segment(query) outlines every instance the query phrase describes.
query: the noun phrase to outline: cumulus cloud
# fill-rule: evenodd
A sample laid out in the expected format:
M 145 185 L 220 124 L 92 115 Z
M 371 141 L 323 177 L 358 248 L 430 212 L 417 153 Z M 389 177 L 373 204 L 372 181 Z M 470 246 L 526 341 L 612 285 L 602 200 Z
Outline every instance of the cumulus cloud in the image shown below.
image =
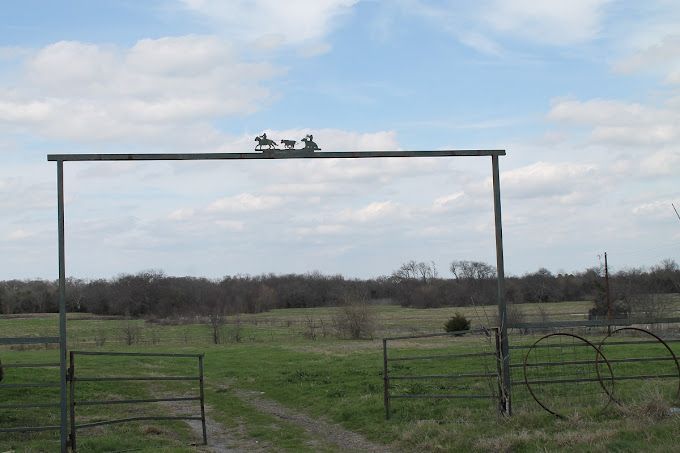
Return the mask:
M 184 36 L 140 40 L 129 49 L 74 41 L 62 41 L 46 46 L 25 59 L 23 72 L 11 88 L 0 92 L 0 121 L 47 137 L 80 141 L 176 142 L 193 143 L 200 147 L 219 143 L 223 136 L 209 124 L 213 118 L 251 113 L 272 100 L 272 93 L 263 85 L 266 80 L 281 74 L 281 70 L 267 63 L 243 62 L 229 44 L 213 36 L 188 35 Z
M 596 182 L 597 166 L 590 164 L 562 163 L 537 162 L 530 165 L 507 171 L 502 173 L 502 192 L 505 197 L 524 199 L 539 198 L 551 198 L 566 204 L 577 201 L 582 201 L 582 196 L 588 196 Z
M 185 8 L 217 24 L 222 32 L 231 36 L 244 37 L 254 42 L 262 48 L 274 48 L 280 45 L 306 45 L 302 52 L 312 56 L 329 51 L 329 45 L 322 42 L 323 38 L 331 32 L 342 17 L 350 12 L 359 0 L 298 0 L 290 1 L 268 0 L 238 0 L 225 2 L 220 0 L 180 0 Z
M 652 145 L 670 144 L 676 142 L 680 135 L 680 111 L 670 108 L 647 106 L 641 104 L 614 100 L 594 99 L 589 101 L 567 100 L 561 100 L 554 102 L 548 114 L 548 118 L 554 121 L 586 126 L 591 128 L 591 138 L 596 142 L 627 146 Z

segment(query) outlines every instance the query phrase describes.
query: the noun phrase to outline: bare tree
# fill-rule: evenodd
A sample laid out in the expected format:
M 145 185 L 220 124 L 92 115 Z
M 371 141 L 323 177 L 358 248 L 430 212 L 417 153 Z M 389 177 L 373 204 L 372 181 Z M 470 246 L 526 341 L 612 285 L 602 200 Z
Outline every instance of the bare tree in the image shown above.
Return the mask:
M 348 296 L 343 304 L 336 313 L 333 318 L 333 324 L 336 331 L 340 337 L 352 339 L 372 339 L 376 329 L 376 324 L 375 315 L 371 310 L 365 298 Z
M 139 326 L 132 322 L 127 321 L 122 328 L 122 334 L 125 344 L 129 346 L 137 343 L 141 334 L 141 330 Z
M 461 260 L 451 262 L 450 269 L 451 272 L 457 280 L 484 280 L 493 278 L 496 274 L 496 269 L 494 267 L 482 262 Z
M 214 305 L 212 310 L 208 313 L 208 317 L 212 335 L 213 344 L 220 344 L 222 341 L 222 335 L 223 327 L 226 322 L 226 318 L 225 313 L 224 306 L 218 305 Z

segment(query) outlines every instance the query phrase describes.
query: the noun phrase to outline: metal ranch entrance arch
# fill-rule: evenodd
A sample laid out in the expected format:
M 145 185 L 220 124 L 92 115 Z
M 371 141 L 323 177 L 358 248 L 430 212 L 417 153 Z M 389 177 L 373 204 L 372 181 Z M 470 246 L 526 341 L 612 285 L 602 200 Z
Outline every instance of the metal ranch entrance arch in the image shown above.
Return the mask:
M 505 150 L 433 150 L 411 151 L 361 151 L 339 152 L 315 152 L 304 150 L 272 150 L 274 151 L 239 153 L 183 153 L 161 154 L 52 154 L 47 156 L 47 160 L 57 162 L 59 281 L 60 381 L 61 395 L 60 399 L 61 419 L 60 433 L 61 451 L 66 453 L 68 446 L 67 362 L 66 323 L 66 287 L 64 225 L 64 192 L 63 173 L 64 161 L 168 161 L 191 160 L 249 160 L 286 159 L 350 159 L 373 158 L 458 157 L 476 157 L 491 156 L 492 170 L 496 248 L 498 293 L 497 295 L 501 335 L 502 375 L 502 402 L 506 413 L 510 414 L 510 362 L 507 332 L 507 312 L 504 297 L 504 266 L 502 232 L 499 168 L 498 157 L 506 154 Z

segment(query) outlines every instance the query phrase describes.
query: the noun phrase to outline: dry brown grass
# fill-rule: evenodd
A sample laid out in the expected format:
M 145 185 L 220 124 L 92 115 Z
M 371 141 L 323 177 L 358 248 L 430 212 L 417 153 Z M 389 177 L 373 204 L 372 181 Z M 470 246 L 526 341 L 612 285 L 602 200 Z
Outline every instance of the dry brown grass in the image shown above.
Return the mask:
M 670 416 L 670 404 L 668 400 L 658 389 L 650 388 L 645 388 L 644 391 L 636 401 L 617 406 L 617 410 L 625 417 L 635 419 L 647 419 L 652 422 L 661 420 Z

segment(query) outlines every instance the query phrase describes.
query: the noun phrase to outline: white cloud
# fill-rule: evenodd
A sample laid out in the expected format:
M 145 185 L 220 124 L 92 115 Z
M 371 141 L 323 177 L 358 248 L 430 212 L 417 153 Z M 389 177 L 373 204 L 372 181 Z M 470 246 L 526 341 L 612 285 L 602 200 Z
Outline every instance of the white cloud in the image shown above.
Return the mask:
M 338 217 L 345 222 L 357 222 L 361 223 L 383 221 L 406 214 L 404 207 L 392 201 L 385 201 L 383 202 L 373 202 L 359 209 L 355 210 L 351 209 L 343 210 Z
M 562 203 L 567 204 L 584 201 L 582 197 L 588 195 L 596 183 L 597 167 L 591 164 L 535 162 L 537 163 L 504 172 L 501 176 L 501 188 L 503 196 L 511 198 L 529 199 L 534 198 L 552 198 Z
M 252 113 L 272 100 L 273 96 L 262 82 L 281 74 L 281 70 L 267 63 L 243 62 L 229 44 L 212 36 L 183 36 L 141 40 L 128 49 L 73 41 L 61 41 L 42 48 L 26 59 L 23 73 L 13 82 L 15 86 L 0 92 L 0 121 L 42 136 L 78 141 L 143 142 L 193 144 L 199 147 L 216 146 L 224 137 L 208 122 L 223 116 Z
M 244 231 L 245 227 L 245 223 L 241 221 L 227 220 L 218 220 L 214 223 L 222 229 L 235 232 Z
M 290 1 L 270 0 L 232 0 L 228 1 L 214 0 L 180 0 L 186 8 L 217 24 L 222 32 L 230 36 L 238 36 L 258 43 L 261 47 L 270 48 L 283 44 L 298 45 L 321 40 L 332 31 L 339 20 L 351 11 L 358 0 L 294 0 Z
M 554 102 L 547 116 L 551 120 L 591 127 L 591 138 L 596 142 L 618 145 L 629 146 L 673 144 L 680 136 L 680 112 L 671 108 L 662 108 L 646 106 L 641 104 L 614 100 L 595 99 L 587 101 L 563 100 Z
M 432 210 L 435 212 L 444 212 L 457 209 L 461 207 L 466 204 L 466 199 L 465 192 L 460 191 L 455 193 L 436 198 L 432 204 Z
M 51 209 L 56 206 L 56 198 L 53 185 L 45 182 L 37 182 L 33 181 L 29 172 L 26 167 L 21 167 L 21 171 L 26 171 L 25 176 L 19 177 L 3 177 L 0 174 L 0 208 L 6 212 L 30 210 L 42 210 Z M 34 172 L 42 177 L 47 176 L 42 171 Z M 7 170 L 13 170 L 9 168 Z
M 313 236 L 331 236 L 341 234 L 350 231 L 346 225 L 338 224 L 320 224 L 310 227 L 300 227 L 295 229 L 295 233 L 296 233 L 300 236 L 306 237 Z
M 207 208 L 207 212 L 243 212 L 269 210 L 280 206 L 284 201 L 283 197 L 273 196 L 260 196 L 247 193 L 243 193 L 235 196 L 222 198 L 214 201 Z
M 167 217 L 171 220 L 182 221 L 187 220 L 193 218 L 195 214 L 195 210 L 191 208 L 181 208 L 171 212 Z
M 597 37 L 600 30 L 603 17 L 604 7 L 612 0 L 572 0 L 568 2 L 560 1 L 509 0 L 496 0 L 487 6 L 488 10 L 483 13 L 484 18 L 492 28 L 498 31 L 515 35 L 540 43 L 560 45 L 567 45 L 585 42 Z
M 631 211 L 634 215 L 646 218 L 651 216 L 655 218 L 662 219 L 668 218 L 672 211 L 672 200 L 659 200 L 651 202 L 639 204 L 633 207 Z
M 32 236 L 33 234 L 25 230 L 20 228 L 12 231 L 7 235 L 7 239 L 11 241 L 16 241 L 26 239 Z
M 399 5 L 410 17 L 417 16 L 435 24 L 438 29 L 443 30 L 454 36 L 459 42 L 479 52 L 494 56 L 501 56 L 507 51 L 502 47 L 509 46 L 508 37 L 535 44 L 544 45 L 566 46 L 584 43 L 597 38 L 602 30 L 606 7 L 614 0 L 574 0 L 567 2 L 559 1 L 511 0 L 483 0 L 476 2 L 449 2 L 442 5 L 422 0 L 400 0 Z
M 482 53 L 493 55 L 500 55 L 502 51 L 501 47 L 492 39 L 488 36 L 477 32 L 468 32 L 460 35 L 459 40 L 464 44 Z
M 678 177 L 680 174 L 680 149 L 676 148 L 672 150 L 663 150 L 650 153 L 643 156 L 640 165 L 641 170 L 648 175 L 653 176 L 674 176 Z
M 622 73 L 630 73 L 644 71 L 660 71 L 666 74 L 666 81 L 670 83 L 680 83 L 678 76 L 680 73 L 680 34 L 675 33 L 663 36 L 653 43 L 633 51 L 631 55 L 621 59 L 614 64 L 614 69 Z

